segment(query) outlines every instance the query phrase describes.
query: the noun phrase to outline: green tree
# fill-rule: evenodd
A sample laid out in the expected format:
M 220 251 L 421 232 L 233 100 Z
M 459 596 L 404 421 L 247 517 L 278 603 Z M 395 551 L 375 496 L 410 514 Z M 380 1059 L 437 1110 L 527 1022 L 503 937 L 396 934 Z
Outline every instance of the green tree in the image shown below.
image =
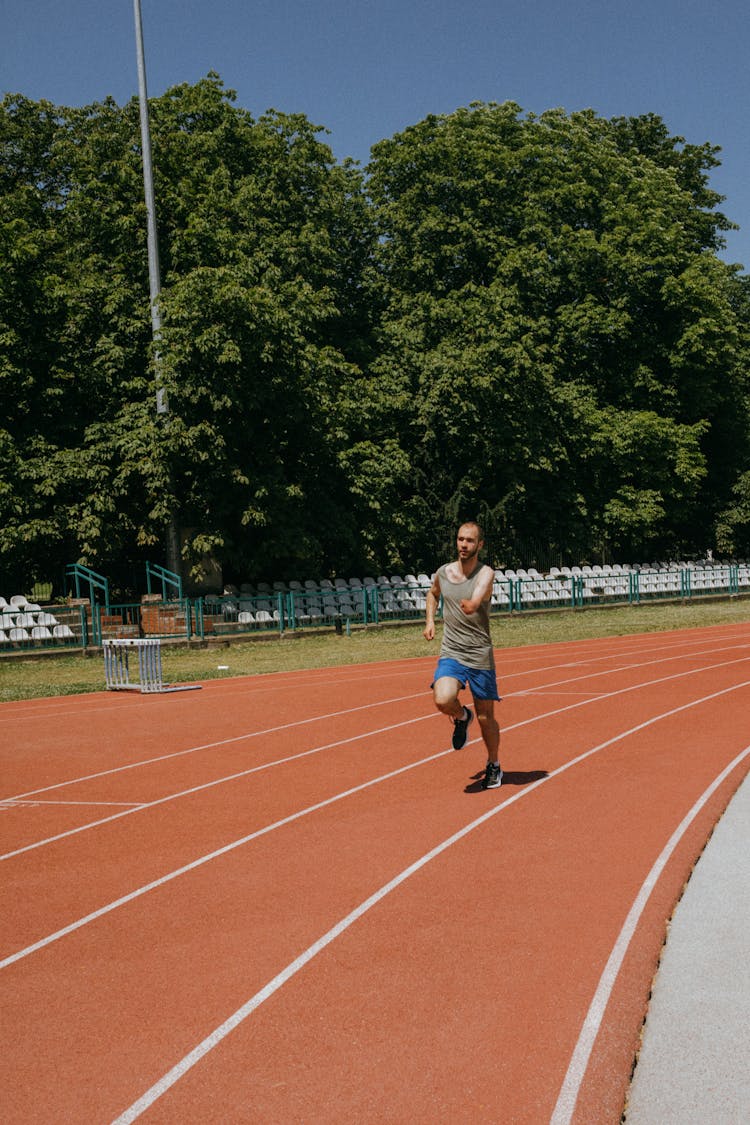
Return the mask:
M 193 87 L 178 87 L 158 102 L 154 115 L 154 149 L 165 246 L 164 365 L 173 416 L 167 437 L 182 523 L 196 531 L 185 549 L 194 557 L 211 550 L 241 573 L 264 573 L 271 567 L 290 577 L 306 566 L 319 572 L 360 559 L 357 526 L 339 453 L 347 442 L 348 402 L 366 340 L 367 311 L 361 277 L 369 255 L 372 236 L 359 172 L 351 164 L 338 165 L 306 117 L 269 112 L 256 120 L 234 106 L 215 77 Z
M 378 266 L 384 300 L 378 357 L 372 366 L 372 425 L 399 443 L 405 465 L 399 485 L 387 479 L 388 495 L 398 491 L 404 538 L 428 544 L 440 522 L 482 512 L 492 528 L 495 555 L 510 557 L 515 541 L 543 536 L 551 548 L 569 552 L 646 552 L 707 543 L 721 490 L 726 490 L 743 462 L 747 421 L 742 295 L 737 273 L 714 256 L 728 222 L 716 209 L 720 198 L 706 186 L 716 149 L 683 145 L 655 116 L 607 121 L 591 111 L 522 116 L 518 105 L 475 104 L 445 117 L 431 117 L 374 148 L 369 185 L 379 224 Z
M 594 113 L 523 115 L 517 105 L 479 104 L 425 120 L 375 147 L 367 181 L 351 163 L 337 164 L 316 128 L 303 115 L 247 114 L 214 74 L 194 85 L 178 86 L 150 105 L 163 281 L 159 376 L 169 394 L 170 414 L 157 419 L 137 102 L 68 109 L 11 95 L 0 104 L 0 480 L 0 568 L 18 580 L 51 575 L 74 558 L 103 569 L 158 554 L 171 510 L 185 531 L 185 566 L 212 552 L 238 577 L 433 563 L 454 523 L 471 514 L 487 523 L 493 556 L 511 560 L 520 541 L 543 538 L 550 549 L 580 555 L 594 549 L 633 557 L 742 541 L 747 474 L 748 280 L 716 257 L 727 222 L 707 181 L 718 152 L 671 137 L 658 116 L 604 120 Z
M 160 376 L 169 390 L 170 414 L 162 424 L 154 413 L 155 366 L 150 337 L 146 242 L 137 102 L 121 108 L 111 101 L 75 110 L 7 97 L 0 111 L 3 177 L 0 195 L 0 236 L 9 270 L 0 281 L 0 401 L 10 425 L 0 436 L 5 455 L 0 486 L 0 564 L 25 577 L 75 559 L 110 570 L 118 560 L 157 554 L 172 509 L 186 532 L 186 563 L 209 551 L 239 570 L 331 565 L 332 558 L 356 555 L 357 543 L 339 451 L 346 441 L 344 404 L 357 360 L 367 345 L 367 311 L 360 279 L 372 239 L 359 174 L 351 164 L 337 165 L 307 118 L 270 112 L 256 121 L 235 104 L 215 74 L 201 82 L 170 91 L 151 105 L 158 221 L 163 278 Z
M 141 534 L 154 543 L 159 535 L 141 510 L 142 495 L 131 487 L 133 473 L 147 492 L 153 467 L 153 425 L 138 408 L 148 389 L 148 310 L 143 301 L 145 237 L 141 234 L 138 198 L 139 170 L 134 139 L 138 116 L 107 101 L 99 106 L 70 110 L 8 96 L 0 112 L 3 176 L 0 197 L 4 258 L 10 265 L 0 283 L 2 417 L 9 426 L 4 441 L 13 450 L 4 465 L 0 521 L 0 561 L 21 580 L 41 574 L 57 578 L 65 561 L 109 564 Z

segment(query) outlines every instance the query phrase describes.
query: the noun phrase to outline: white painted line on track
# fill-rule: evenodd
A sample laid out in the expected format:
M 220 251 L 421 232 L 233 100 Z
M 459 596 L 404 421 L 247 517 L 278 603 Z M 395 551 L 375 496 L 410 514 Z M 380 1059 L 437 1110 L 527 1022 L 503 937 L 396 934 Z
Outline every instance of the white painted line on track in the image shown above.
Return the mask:
M 34 807 L 59 806 L 94 806 L 139 808 L 144 807 L 143 802 L 108 801 L 100 800 L 85 801 L 9 798 L 0 801 L 0 807 L 17 807 L 30 806 Z
M 562 642 L 541 646 L 526 646 L 495 650 L 497 658 L 501 661 L 507 659 L 512 661 L 515 673 L 519 663 L 536 655 L 537 661 L 531 670 L 545 671 L 549 668 L 566 667 L 577 667 L 587 663 L 617 659 L 626 661 L 633 657 L 660 652 L 673 653 L 677 658 L 680 649 L 691 647 L 695 655 L 701 654 L 701 646 L 723 644 L 734 641 L 741 642 L 740 647 L 748 643 L 748 628 L 740 632 L 732 632 L 722 635 L 695 636 L 690 630 L 669 634 L 638 634 L 615 638 L 593 638 L 591 643 L 581 644 L 578 658 L 546 666 L 538 664 L 539 648 L 550 650 L 562 657 L 577 646 L 577 642 Z M 670 638 L 661 644 L 647 643 L 638 648 L 624 643 L 607 652 L 604 647 L 607 640 L 629 641 L 634 640 L 641 642 L 657 635 Z M 716 651 L 712 647 L 707 651 Z
M 23 722 L 39 718 L 47 721 L 51 718 L 70 715 L 74 717 L 93 714 L 108 713 L 118 717 L 123 710 L 128 716 L 135 709 L 141 710 L 152 709 L 161 697 L 156 693 L 150 695 L 109 693 L 102 691 L 79 696 L 64 695 L 0 703 L 0 723 Z M 336 675 L 336 686 L 342 683 L 355 684 L 364 678 L 368 681 L 402 678 L 405 674 L 400 661 L 395 661 L 391 671 L 371 671 L 372 665 L 333 665 L 327 668 L 308 670 L 311 678 L 302 682 L 297 678 L 305 673 L 300 671 L 240 675 L 226 679 L 203 680 L 202 685 L 209 689 L 216 686 L 237 687 L 242 689 L 230 694 L 246 697 L 280 689 L 291 691 L 316 687 L 315 671 L 337 673 L 355 668 L 363 669 L 362 675 Z M 102 696 L 100 706 L 74 706 L 72 700 L 81 701 Z M 437 658 L 411 657 L 412 663 Z M 416 675 L 418 670 L 416 666 L 408 671 Z M 375 668 L 382 668 L 383 664 L 376 664 Z
M 148 759 L 122 765 L 105 770 L 71 779 L 0 800 L 18 800 L 57 789 L 145 766 L 159 763 L 202 751 L 212 749 L 306 725 L 321 721 L 328 721 L 364 710 L 368 711 L 380 706 L 387 706 L 426 696 L 423 691 L 387 700 L 378 701 L 317 716 L 310 716 L 275 726 L 249 732 Z
M 684 648 L 684 646 L 651 646 L 634 655 L 651 654 L 658 651 L 666 654 L 647 660 L 641 660 L 610 668 L 590 668 L 591 665 L 600 665 L 606 661 L 615 659 L 619 661 L 625 658 L 623 653 L 604 654 L 601 658 L 594 657 L 542 666 L 537 665 L 526 670 L 498 671 L 504 683 L 509 680 L 531 675 L 540 675 L 547 672 L 563 669 L 589 669 L 581 675 L 539 686 L 539 688 L 521 688 L 509 693 L 504 693 L 504 698 L 508 698 L 532 693 L 545 687 L 572 682 L 583 679 L 609 675 L 625 671 L 631 671 L 661 663 L 687 659 L 699 659 L 711 654 L 740 650 L 747 650 L 750 646 L 750 640 L 738 643 L 715 645 L 709 648 L 702 646 L 691 651 L 674 651 L 675 647 Z
M 709 672 L 722 668 L 746 662 L 750 659 L 749 655 L 736 659 L 685 671 L 647 681 L 641 682 L 606 693 L 598 694 L 575 703 L 525 719 L 502 728 L 501 733 L 506 733 L 518 728 L 543 719 L 551 718 L 587 705 L 658 685 L 704 672 Z M 662 660 L 647 663 L 662 663 Z
M 345 715 L 419 698 L 428 693 L 422 691 L 395 698 L 369 703 L 319 716 L 311 716 L 288 723 L 250 732 L 154 757 L 113 767 L 0 799 L 0 801 L 21 800 L 66 787 L 171 760 L 191 754 L 213 749 L 320 721 L 327 721 Z M 735 645 L 725 645 L 705 651 L 667 655 L 629 667 L 644 668 L 675 659 L 701 658 L 709 654 L 750 648 L 750 643 Z M 545 688 L 551 688 L 599 676 L 615 674 L 622 669 L 617 668 L 598 671 L 588 671 L 582 675 L 556 681 L 539 687 L 504 693 L 504 699 L 540 692 Z M 558 668 L 577 668 L 595 662 L 589 659 L 578 662 L 571 662 L 507 674 L 506 680 L 535 673 L 553 671 Z
M 603 971 L 583 1024 L 549 1125 L 567 1125 L 571 1122 L 596 1038 L 601 1028 L 605 1012 L 621 967 L 645 907 L 665 867 L 685 833 L 707 802 L 725 780 L 750 754 L 749 745 L 717 776 L 691 808 L 674 832 L 655 862 L 640 889 L 626 918 Z
M 245 770 L 200 784 L 179 792 L 128 808 L 121 812 L 99 820 L 82 825 L 7 853 L 0 855 L 0 861 L 4 861 L 46 845 L 78 834 L 82 832 L 117 820 L 136 812 L 154 808 L 180 798 L 194 794 L 234 780 L 281 765 L 301 760 L 324 751 L 353 743 L 369 737 L 377 736 L 414 723 L 438 717 L 439 712 L 431 712 L 426 715 L 416 717 L 375 730 L 368 731 L 276 760 L 251 767 Z
M 646 632 L 494 649 L 497 657 L 514 661 L 514 669 L 506 675 L 524 675 L 559 667 L 573 667 L 597 660 L 625 658 L 645 652 L 669 651 L 697 643 L 702 639 L 695 634 L 705 633 L 705 639 L 701 643 L 716 643 L 719 631 L 728 630 L 722 640 L 741 640 L 748 633 L 733 631 L 738 627 L 731 624 L 668 630 L 657 635 L 669 638 L 669 642 L 657 646 L 651 645 L 638 649 L 628 647 L 628 642 L 642 642 L 657 634 Z M 79 696 L 64 695 L 0 702 L 0 723 L 26 722 L 39 717 L 44 720 L 54 717 L 70 715 L 74 717 L 96 713 L 108 712 L 117 715 L 120 708 L 152 708 L 157 697 L 116 696 L 102 691 Z M 277 672 L 251 673 L 203 681 L 206 687 L 222 686 L 242 688 L 238 694 L 248 694 L 282 685 L 291 689 L 316 686 L 315 672 L 336 674 L 338 684 L 343 665 L 334 665 L 324 669 L 303 669 L 293 672 Z M 399 659 L 394 662 L 383 661 L 353 666 L 362 671 L 361 676 L 350 676 L 345 682 L 356 683 L 361 679 L 383 679 L 423 672 L 418 665 L 437 660 L 437 654 Z M 563 654 L 575 649 L 586 653 L 598 643 L 603 645 L 608 642 L 619 642 L 624 651 L 605 652 L 593 657 L 520 671 L 517 664 L 533 659 L 542 650 Z M 102 696 L 101 706 L 76 706 L 72 701 L 81 701 Z M 395 664 L 395 671 L 382 672 L 383 666 Z M 308 680 L 299 679 L 307 674 Z
M 451 748 L 440 752 L 363 783 L 287 816 L 207 854 L 133 891 L 25 948 L 0 960 L 0 969 L 6 968 L 90 923 L 185 874 L 193 871 L 209 862 L 229 853 L 273 831 L 382 782 L 389 780 L 415 768 L 432 762 L 455 751 Z
M 572 689 L 567 691 L 541 688 L 543 689 L 531 689 L 527 691 L 513 693 L 512 697 L 516 698 L 550 696 L 589 696 L 593 698 L 605 698 L 611 693 L 603 692 L 589 692 L 581 690 L 577 691 Z M 504 697 L 509 699 L 509 696 Z
M 315 754 L 421 721 L 437 718 L 440 712 L 432 711 L 425 715 L 419 716 L 376 730 L 363 732 L 352 737 L 313 748 L 309 750 L 248 768 L 157 799 L 64 831 L 0 855 L 0 863 L 45 846 L 80 834 L 91 829 L 108 824 L 131 814 L 148 810 L 192 794 L 272 768 L 305 758 Z M 599 701 L 685 677 L 749 661 L 749 655 L 744 657 L 678 673 L 633 685 L 604 694 L 586 698 L 572 704 L 539 714 L 501 728 L 502 734 Z M 663 663 L 660 659 L 650 663 Z
M 739 689 L 750 687 L 749 680 L 679 706 L 634 726 L 586 751 L 497 805 L 459 830 L 409 866 L 365 900 L 289 964 L 172 1068 L 136 1101 L 113 1121 L 111 1125 L 129 1125 L 147 1110 L 191 1069 L 267 1000 L 355 922 L 433 860 L 505 809 L 591 756 L 663 720 Z M 749 746 L 720 776 L 725 776 L 750 750 Z
M 451 748 L 409 764 L 322 801 L 274 822 L 189 863 L 133 891 L 0 961 L 0 969 L 5 968 L 139 897 L 168 883 L 175 879 L 260 837 L 354 794 L 436 760 L 446 755 L 456 753 Z M 640 730 L 661 719 L 750 684 L 749 680 L 683 705 L 643 723 L 577 757 L 551 773 L 549 777 L 556 776 L 574 764 L 630 734 Z M 536 720 L 530 719 L 517 723 L 515 727 L 526 725 Z M 544 778 L 528 787 L 526 793 L 548 778 Z M 131 809 L 110 819 L 139 810 Z M 468 745 L 480 742 L 481 738 L 474 738 Z M 509 804 L 517 798 L 513 797 L 502 804 Z

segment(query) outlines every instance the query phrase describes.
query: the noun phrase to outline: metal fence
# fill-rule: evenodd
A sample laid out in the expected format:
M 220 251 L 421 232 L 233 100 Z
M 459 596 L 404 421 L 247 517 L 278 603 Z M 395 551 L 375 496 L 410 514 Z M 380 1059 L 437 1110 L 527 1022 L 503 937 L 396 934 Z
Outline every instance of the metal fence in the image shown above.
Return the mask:
M 104 640 L 144 637 L 205 640 L 245 636 L 267 636 L 318 629 L 348 632 L 354 627 L 423 619 L 430 579 L 424 575 L 422 582 L 388 581 L 360 585 L 324 583 L 260 593 L 144 601 L 130 604 L 8 607 L 0 615 L 0 651 L 48 648 L 100 646 Z M 545 575 L 533 570 L 496 571 L 491 598 L 491 612 L 495 615 L 533 611 L 622 604 L 631 605 L 658 600 L 677 600 L 750 594 L 750 563 L 732 563 L 629 568 L 624 566 L 555 568 Z

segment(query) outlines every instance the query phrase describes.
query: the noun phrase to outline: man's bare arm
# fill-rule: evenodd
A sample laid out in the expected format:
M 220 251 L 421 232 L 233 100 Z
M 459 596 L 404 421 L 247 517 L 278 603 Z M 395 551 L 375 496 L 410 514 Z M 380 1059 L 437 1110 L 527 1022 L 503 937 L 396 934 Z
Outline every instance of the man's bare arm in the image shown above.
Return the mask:
M 426 624 L 423 633 L 426 640 L 430 641 L 434 639 L 435 633 L 435 616 L 439 602 L 440 594 L 440 588 L 438 580 L 436 578 L 426 596 Z
M 469 615 L 477 611 L 482 602 L 490 600 L 492 592 L 492 587 L 494 580 L 494 572 L 492 568 L 486 565 L 482 569 L 477 579 L 474 589 L 474 595 L 472 599 L 462 599 L 460 603 L 460 607 L 465 614 Z

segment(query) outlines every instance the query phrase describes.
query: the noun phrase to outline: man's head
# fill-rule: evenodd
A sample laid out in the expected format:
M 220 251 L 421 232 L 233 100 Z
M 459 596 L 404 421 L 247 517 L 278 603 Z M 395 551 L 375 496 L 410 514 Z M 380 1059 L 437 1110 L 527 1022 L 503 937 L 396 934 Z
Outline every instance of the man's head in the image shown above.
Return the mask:
M 459 559 L 466 561 L 475 557 L 483 545 L 483 532 L 481 526 L 474 521 L 469 521 L 462 524 L 458 530 L 457 537 L 457 544 Z

